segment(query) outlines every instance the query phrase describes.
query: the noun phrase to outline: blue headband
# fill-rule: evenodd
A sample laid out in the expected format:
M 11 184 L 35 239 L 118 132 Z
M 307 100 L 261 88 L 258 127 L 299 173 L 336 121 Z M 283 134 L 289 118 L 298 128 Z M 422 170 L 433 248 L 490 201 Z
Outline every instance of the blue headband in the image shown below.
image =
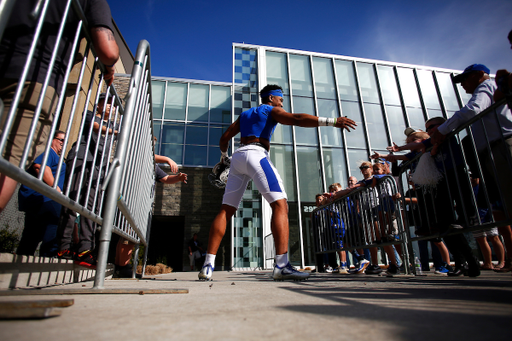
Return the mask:
M 274 89 L 276 90 L 271 90 L 267 92 L 263 93 L 260 94 L 260 95 L 262 98 L 270 96 L 270 95 L 275 96 L 283 97 L 283 95 L 282 90 L 278 89 Z

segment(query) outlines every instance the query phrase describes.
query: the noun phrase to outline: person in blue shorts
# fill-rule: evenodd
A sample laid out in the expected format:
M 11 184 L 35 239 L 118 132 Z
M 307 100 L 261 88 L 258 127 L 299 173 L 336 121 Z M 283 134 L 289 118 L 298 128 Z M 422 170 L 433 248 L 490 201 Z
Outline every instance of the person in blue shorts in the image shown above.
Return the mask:
M 304 280 L 310 277 L 308 273 L 301 272 L 292 267 L 288 260 L 288 247 L 289 231 L 287 198 L 282 181 L 276 169 L 270 160 L 269 154 L 271 137 L 278 123 L 306 127 L 331 126 L 343 129 L 355 128 L 356 124 L 353 120 L 346 117 L 330 118 L 321 117 L 305 114 L 294 114 L 286 112 L 283 108 L 283 89 L 277 85 L 267 85 L 260 91 L 261 105 L 243 112 L 221 137 L 219 145 L 221 152 L 221 163 L 229 163 L 227 155 L 229 141 L 237 134 L 241 133 L 240 146 L 233 154 L 230 163 L 230 170 L 220 211 L 211 225 L 205 262 L 198 276 L 200 280 L 210 280 L 214 269 L 216 255 L 221 241 L 225 233 L 227 221 L 231 218 L 236 211 L 247 186 L 248 181 L 253 180 L 256 187 L 265 199 L 269 202 L 272 209 L 271 228 L 274 237 L 276 254 L 273 275 L 273 280 Z

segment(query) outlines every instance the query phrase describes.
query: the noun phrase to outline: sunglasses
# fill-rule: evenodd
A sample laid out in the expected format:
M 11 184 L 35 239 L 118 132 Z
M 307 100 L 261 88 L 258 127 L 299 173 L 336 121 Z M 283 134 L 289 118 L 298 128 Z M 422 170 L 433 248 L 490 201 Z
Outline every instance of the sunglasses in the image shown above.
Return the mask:
M 441 124 L 432 124 L 426 127 L 426 131 L 428 131 L 433 128 L 440 125 Z
M 61 142 L 63 143 L 65 140 L 66 139 L 54 138 L 55 139 L 56 139 Z
M 362 166 L 358 168 L 361 170 L 370 168 L 371 167 L 364 165 L 366 166 Z

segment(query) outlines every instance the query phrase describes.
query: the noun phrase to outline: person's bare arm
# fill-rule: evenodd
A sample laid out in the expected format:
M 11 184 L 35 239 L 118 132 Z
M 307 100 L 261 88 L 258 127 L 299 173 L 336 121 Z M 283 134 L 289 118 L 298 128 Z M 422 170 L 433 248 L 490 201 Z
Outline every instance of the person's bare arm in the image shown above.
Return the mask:
M 271 112 L 272 118 L 276 121 L 282 124 L 287 125 L 291 125 L 303 127 L 319 127 L 319 117 L 311 115 L 302 113 L 294 114 L 286 112 L 283 108 L 279 107 L 274 107 Z M 336 120 L 335 127 L 343 129 L 350 131 L 349 127 L 354 130 L 357 125 L 353 120 L 346 117 L 338 117 Z
M 55 180 L 54 176 L 53 176 L 51 168 L 48 166 L 46 166 L 43 177 L 43 181 L 48 185 L 51 187 L 53 187 Z M 41 167 L 41 165 L 39 164 L 33 164 L 33 168 L 35 171 L 37 175 L 39 175 Z M 57 189 L 60 193 L 61 191 L 61 190 L 57 185 Z
M 170 166 L 171 172 L 176 173 L 178 172 L 178 167 L 177 165 L 173 160 L 166 156 L 158 155 L 155 154 L 155 162 L 158 163 L 166 163 Z
M 114 77 L 114 66 L 119 58 L 119 48 L 115 40 L 114 34 L 109 28 L 101 26 L 91 27 L 91 34 L 93 42 L 94 47 L 100 61 L 105 65 L 106 71 L 104 75 L 104 78 L 108 85 L 112 84 Z
M 97 133 L 98 133 L 100 128 L 100 124 L 96 122 L 94 122 L 93 125 L 93 131 Z M 101 130 L 102 134 L 105 134 L 107 131 L 107 127 L 104 125 L 103 124 Z M 112 133 L 117 136 L 118 132 L 117 130 L 112 131 L 112 129 L 108 129 L 109 134 L 113 134 Z
M 424 151 L 425 147 L 423 143 L 419 142 L 412 142 L 402 146 L 395 145 L 397 144 L 393 142 L 393 146 L 390 146 L 386 148 L 388 151 L 395 152 L 406 150 L 419 151 Z
M 172 175 L 168 175 L 165 177 L 159 180 L 161 182 L 165 184 L 174 184 L 178 182 L 182 182 L 186 184 L 187 182 L 187 174 L 183 173 L 178 173 L 180 174 Z

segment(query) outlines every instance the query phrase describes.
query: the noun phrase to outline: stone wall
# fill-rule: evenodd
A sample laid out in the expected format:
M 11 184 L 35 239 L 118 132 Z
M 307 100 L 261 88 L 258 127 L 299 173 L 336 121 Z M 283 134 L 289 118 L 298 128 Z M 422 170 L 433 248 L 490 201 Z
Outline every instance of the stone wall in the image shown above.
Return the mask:
M 155 191 L 154 216 L 183 216 L 185 219 L 185 237 L 183 241 L 183 261 L 184 269 L 189 269 L 187 246 L 188 242 L 192 237 L 194 233 L 198 233 L 198 238 L 206 248 L 210 226 L 221 206 L 224 191 L 216 188 L 211 185 L 208 180 L 208 175 L 211 171 L 211 168 L 189 167 L 185 167 L 179 170 L 189 175 L 187 184 L 179 183 L 171 185 L 164 185 L 158 181 Z M 223 239 L 216 258 L 216 269 L 230 269 L 230 264 L 231 251 L 230 244 L 231 234 L 230 224 L 228 224 L 225 235 Z M 169 167 L 161 166 L 163 170 L 170 174 Z

